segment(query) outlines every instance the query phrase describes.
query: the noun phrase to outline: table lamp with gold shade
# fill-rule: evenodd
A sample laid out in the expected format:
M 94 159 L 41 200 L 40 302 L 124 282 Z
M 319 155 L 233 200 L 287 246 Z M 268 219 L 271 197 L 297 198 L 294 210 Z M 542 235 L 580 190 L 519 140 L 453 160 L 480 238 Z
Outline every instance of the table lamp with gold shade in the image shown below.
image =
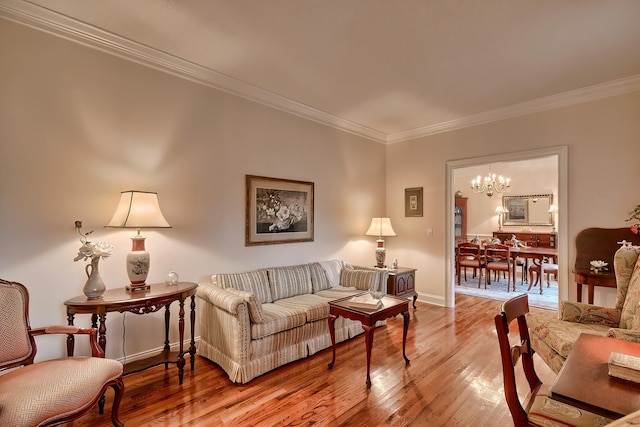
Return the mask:
M 132 251 L 127 256 L 126 261 L 127 273 L 131 283 L 125 287 L 130 292 L 144 291 L 151 288 L 146 283 L 150 265 L 150 256 L 145 247 L 145 238 L 140 234 L 141 228 L 171 228 L 170 224 L 165 219 L 160 209 L 157 192 L 152 192 L 131 190 L 122 192 L 120 200 L 113 217 L 105 227 L 112 228 L 137 228 L 137 234 L 131 238 L 133 243 Z
M 396 236 L 396 234 L 391 225 L 390 218 L 373 217 L 369 228 L 364 235 L 371 236 L 377 236 L 376 259 L 376 267 L 383 268 L 385 267 L 386 250 L 384 246 L 384 241 L 383 237 Z

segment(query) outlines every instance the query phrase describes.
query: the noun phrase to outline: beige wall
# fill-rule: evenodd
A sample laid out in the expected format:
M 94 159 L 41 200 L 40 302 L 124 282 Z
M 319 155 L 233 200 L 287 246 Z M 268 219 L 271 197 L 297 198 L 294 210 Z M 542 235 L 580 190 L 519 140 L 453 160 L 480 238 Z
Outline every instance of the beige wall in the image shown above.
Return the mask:
M 571 284 L 567 290 L 570 298 L 575 300 L 575 288 L 570 273 L 575 257 L 573 242 L 576 234 L 586 227 L 624 227 L 630 210 L 640 202 L 640 193 L 637 186 L 640 176 L 640 119 L 640 92 L 563 108 L 441 134 L 387 146 L 387 212 L 393 219 L 398 237 L 389 240 L 388 249 L 390 255 L 399 258 L 401 265 L 411 265 L 419 269 L 416 286 L 423 299 L 443 303 L 447 284 L 445 279 L 447 267 L 445 200 L 446 162 L 464 159 L 564 146 L 568 147 L 568 207 L 566 213 L 567 241 L 561 244 L 568 244 L 568 261 L 564 266 Z M 402 201 L 404 188 L 423 186 L 425 193 L 424 218 L 404 218 Z M 612 290 L 596 290 L 596 303 L 612 304 L 616 301 Z M 431 238 L 426 231 L 431 228 L 435 231 Z
M 401 265 L 418 267 L 417 287 L 422 299 L 443 304 L 446 288 L 446 161 L 563 146 L 568 146 L 568 208 L 565 214 L 569 251 L 568 271 L 573 263 L 573 238 L 583 227 L 624 227 L 628 211 L 640 201 L 637 185 L 640 172 L 640 92 L 385 146 L 162 73 L 7 21 L 0 19 L 0 277 L 25 283 L 31 291 L 31 319 L 34 326 L 66 322 L 63 301 L 81 293 L 84 277 L 83 265 L 72 261 L 79 245 L 72 221 L 84 220 L 86 230 L 95 230 L 93 240 L 106 240 L 117 246 L 113 257 L 101 263 L 101 272 L 109 287 L 122 287 L 127 281 L 123 265 L 133 231 L 104 229 L 123 190 L 136 189 L 158 191 L 163 210 L 173 229 L 145 232 L 152 259 L 150 281 L 162 281 L 168 269 L 176 269 L 183 280 L 193 281 L 203 274 L 224 271 L 237 271 L 270 265 L 286 265 L 336 257 L 364 265 L 372 262 L 374 241 L 362 235 L 372 216 L 389 215 L 399 236 L 386 239 L 389 259 L 398 258 Z M 313 181 L 316 187 L 315 242 L 245 248 L 244 244 L 244 176 L 248 174 Z M 158 347 L 162 342 L 161 314 L 144 316 L 110 314 L 108 320 L 108 357 L 118 358 Z M 424 186 L 424 217 L 404 218 L 404 188 Z M 64 353 L 64 341 L 40 341 L 40 358 L 53 357 Z M 596 302 L 613 304 L 612 292 L 596 292 Z M 88 325 L 88 316 L 79 316 L 75 324 Z M 127 344 L 122 343 L 123 322 L 126 328 Z
M 149 282 L 162 281 L 169 269 L 176 269 L 182 280 L 193 281 L 208 273 L 240 271 L 271 265 L 287 265 L 337 257 L 357 264 L 373 263 L 375 240 L 364 236 L 371 217 L 385 214 L 385 146 L 199 85 L 0 19 L 0 277 L 25 283 L 31 294 L 31 321 L 34 326 L 67 323 L 63 301 L 81 293 L 85 277 L 83 262 L 72 262 L 80 243 L 73 226 L 75 220 L 84 220 L 85 230 L 95 230 L 91 240 L 105 240 L 115 245 L 115 253 L 99 266 L 108 288 L 122 287 L 128 282 L 123 264 L 135 230 L 103 229 L 116 207 L 121 191 L 133 189 L 157 191 L 164 214 L 173 228 L 144 231 L 152 260 Z M 315 183 L 315 242 L 244 247 L 245 174 L 311 181 Z M 126 339 L 125 352 L 130 355 L 163 345 L 162 313 L 142 316 L 125 315 Z M 123 357 L 122 315 L 114 313 L 107 316 L 108 340 L 107 357 Z M 40 343 L 40 358 L 57 356 L 64 351 L 64 339 L 48 341 Z M 89 316 L 79 315 L 75 324 L 89 325 Z

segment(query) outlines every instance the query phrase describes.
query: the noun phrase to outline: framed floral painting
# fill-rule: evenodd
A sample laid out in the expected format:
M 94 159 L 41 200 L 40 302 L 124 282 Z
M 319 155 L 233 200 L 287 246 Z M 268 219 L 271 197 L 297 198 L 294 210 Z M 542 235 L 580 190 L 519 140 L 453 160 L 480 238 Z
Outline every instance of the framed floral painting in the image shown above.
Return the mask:
M 405 188 L 405 217 L 423 217 L 423 187 L 417 187 L 415 188 Z
M 314 183 L 310 182 L 246 175 L 246 221 L 245 226 L 246 246 L 272 244 L 314 241 Z

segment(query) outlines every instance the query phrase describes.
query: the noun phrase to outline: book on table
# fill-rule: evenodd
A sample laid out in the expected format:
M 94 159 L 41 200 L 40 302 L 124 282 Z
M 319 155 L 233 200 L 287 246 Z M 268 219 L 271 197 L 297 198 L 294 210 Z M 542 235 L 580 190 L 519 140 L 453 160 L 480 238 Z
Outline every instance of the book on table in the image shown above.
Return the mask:
M 363 310 L 374 311 L 378 309 L 383 307 L 382 301 L 374 298 L 369 295 L 364 295 L 362 296 L 355 296 L 350 299 L 349 304 L 350 307 L 357 308 Z
M 640 382 L 640 357 L 614 352 L 612 352 L 609 357 L 608 364 L 608 375 L 635 382 Z

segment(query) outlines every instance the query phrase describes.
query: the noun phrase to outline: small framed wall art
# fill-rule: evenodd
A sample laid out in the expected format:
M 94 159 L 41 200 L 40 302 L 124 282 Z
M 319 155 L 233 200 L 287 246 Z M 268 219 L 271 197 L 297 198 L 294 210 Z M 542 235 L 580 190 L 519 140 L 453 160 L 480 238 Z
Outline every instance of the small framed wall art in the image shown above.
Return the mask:
M 310 182 L 246 175 L 246 222 L 245 226 L 246 246 L 272 244 L 314 241 L 314 183 Z
M 423 187 L 417 187 L 415 188 L 405 188 L 405 217 L 423 217 Z

